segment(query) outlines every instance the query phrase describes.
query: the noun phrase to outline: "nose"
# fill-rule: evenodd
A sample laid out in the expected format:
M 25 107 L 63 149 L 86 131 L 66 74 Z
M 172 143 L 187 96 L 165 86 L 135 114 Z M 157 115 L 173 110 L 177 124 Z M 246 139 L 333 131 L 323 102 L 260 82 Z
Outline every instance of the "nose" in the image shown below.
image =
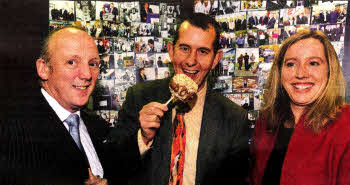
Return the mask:
M 297 65 L 296 70 L 296 78 L 300 79 L 307 78 L 309 76 L 309 72 L 308 71 L 307 66 L 303 65 Z
M 81 64 L 79 67 L 79 78 L 82 79 L 90 81 L 92 78 L 92 74 L 91 70 L 92 70 L 88 64 Z
M 187 57 L 186 61 L 186 65 L 189 67 L 195 66 L 197 63 L 197 53 L 196 51 L 192 51 L 188 57 Z

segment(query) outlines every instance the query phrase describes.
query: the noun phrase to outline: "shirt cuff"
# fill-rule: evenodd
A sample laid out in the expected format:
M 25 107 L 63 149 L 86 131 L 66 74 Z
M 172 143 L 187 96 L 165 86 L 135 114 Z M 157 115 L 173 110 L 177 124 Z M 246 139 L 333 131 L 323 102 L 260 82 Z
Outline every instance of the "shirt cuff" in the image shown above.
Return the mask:
M 141 155 L 141 156 L 150 149 L 152 144 L 153 144 L 153 140 L 151 141 L 146 145 L 143 141 L 142 137 L 143 137 L 141 133 L 141 129 L 138 130 L 137 138 L 138 136 L 138 141 L 139 151 Z

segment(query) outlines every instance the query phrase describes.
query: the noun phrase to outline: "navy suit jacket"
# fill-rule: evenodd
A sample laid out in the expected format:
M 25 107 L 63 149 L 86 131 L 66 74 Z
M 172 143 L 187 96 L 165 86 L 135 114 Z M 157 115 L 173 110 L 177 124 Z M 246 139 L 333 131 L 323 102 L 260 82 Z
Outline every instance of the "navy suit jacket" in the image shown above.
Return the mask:
M 196 169 L 196 184 L 240 184 L 247 175 L 249 150 L 248 143 L 248 125 L 246 112 L 240 107 L 218 93 L 212 92 L 208 90 L 206 96 L 200 133 Z M 134 150 L 138 148 L 137 141 L 137 132 L 140 127 L 138 119 L 139 113 L 143 106 L 153 101 L 157 102 L 164 103 L 170 98 L 169 83 L 170 79 L 157 80 L 138 84 L 128 89 L 126 99 L 119 113 L 118 127 L 113 130 L 111 136 L 118 144 L 122 145 L 126 143 Z M 142 161 L 138 168 L 138 172 L 129 182 L 130 184 L 161 185 L 168 184 L 170 168 L 171 144 L 171 127 L 172 123 L 171 112 L 169 109 L 164 115 L 161 120 L 161 126 L 156 135 L 151 149 L 142 157 Z M 139 154 L 139 150 L 135 151 Z
M 21 105 L 11 112 L 11 116 L 9 117 L 0 124 L 0 184 L 19 184 L 32 185 L 48 184 L 57 185 L 82 184 L 88 177 L 88 172 L 89 164 L 84 153 L 80 151 L 76 144 L 62 122 L 43 96 L 38 90 L 36 96 L 30 99 L 27 104 Z M 103 142 L 108 134 L 109 130 L 106 123 L 97 117 L 91 116 L 85 111 L 81 111 L 81 116 L 86 126 L 98 156 L 106 174 L 108 159 L 106 151 L 104 147 Z

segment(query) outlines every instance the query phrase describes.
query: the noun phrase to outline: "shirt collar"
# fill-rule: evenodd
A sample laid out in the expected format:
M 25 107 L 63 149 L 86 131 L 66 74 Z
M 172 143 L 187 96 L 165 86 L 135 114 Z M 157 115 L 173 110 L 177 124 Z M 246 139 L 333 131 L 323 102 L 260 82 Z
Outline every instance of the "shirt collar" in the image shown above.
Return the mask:
M 59 118 L 62 122 L 66 120 L 70 114 L 73 114 L 67 110 L 60 105 L 57 101 L 42 88 L 41 87 L 41 91 L 44 97 L 51 107 L 55 112 Z M 74 113 L 77 114 L 80 116 L 80 111 L 78 111 Z

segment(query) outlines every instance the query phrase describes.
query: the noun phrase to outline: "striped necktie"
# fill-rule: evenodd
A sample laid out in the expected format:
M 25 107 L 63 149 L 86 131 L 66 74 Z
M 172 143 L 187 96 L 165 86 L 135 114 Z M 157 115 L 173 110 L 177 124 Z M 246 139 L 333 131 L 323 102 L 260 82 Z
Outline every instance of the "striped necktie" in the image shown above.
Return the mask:
M 70 114 L 68 118 L 64 121 L 68 124 L 69 128 L 69 132 L 72 137 L 80 150 L 83 151 L 84 151 L 82 144 L 80 140 L 79 127 L 80 120 L 79 115 L 75 114 Z

